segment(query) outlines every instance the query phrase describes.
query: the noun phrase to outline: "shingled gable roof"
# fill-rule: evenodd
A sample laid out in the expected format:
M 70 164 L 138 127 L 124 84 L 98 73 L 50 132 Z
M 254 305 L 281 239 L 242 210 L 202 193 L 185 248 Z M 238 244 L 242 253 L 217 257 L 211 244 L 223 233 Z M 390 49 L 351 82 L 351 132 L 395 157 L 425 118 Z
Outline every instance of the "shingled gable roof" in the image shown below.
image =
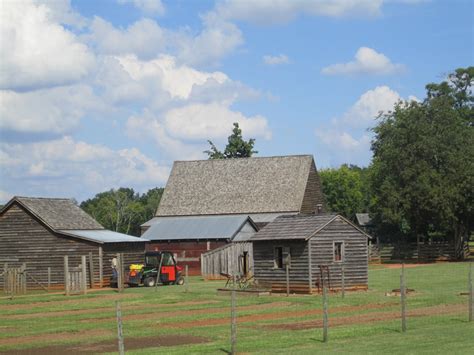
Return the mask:
M 12 203 L 17 202 L 50 228 L 57 231 L 60 230 L 104 230 L 103 226 L 85 212 L 70 199 L 58 198 L 46 198 L 20 197 L 16 196 L 9 201 L 7 205 L 3 208 L 1 212 L 5 211 Z
M 371 238 L 367 233 L 360 229 L 342 216 L 333 214 L 323 214 L 321 215 L 314 215 L 282 216 L 277 218 L 263 228 L 257 233 L 251 237 L 251 241 L 278 240 L 307 240 L 317 235 L 317 233 L 336 219 L 340 219 L 347 223 L 368 237 Z
M 215 160 L 185 161 L 175 161 L 161 201 L 155 216 L 179 216 L 229 214 L 274 213 L 277 212 L 299 212 L 305 200 L 305 192 L 309 183 L 310 172 L 316 173 L 313 157 L 310 155 L 265 157 Z

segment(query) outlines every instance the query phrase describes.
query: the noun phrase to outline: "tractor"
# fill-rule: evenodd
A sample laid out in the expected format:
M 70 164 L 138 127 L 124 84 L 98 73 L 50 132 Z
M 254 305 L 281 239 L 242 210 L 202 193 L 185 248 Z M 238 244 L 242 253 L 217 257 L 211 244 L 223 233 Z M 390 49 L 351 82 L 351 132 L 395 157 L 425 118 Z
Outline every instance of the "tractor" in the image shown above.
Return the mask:
M 156 283 L 166 285 L 170 284 L 183 285 L 184 283 L 184 279 L 182 275 L 182 267 L 177 265 L 172 253 L 167 251 L 150 251 L 145 253 L 145 260 L 144 264 L 132 264 L 128 274 L 126 277 L 126 282 L 130 287 L 143 285 L 147 287 L 151 287 L 156 286 Z

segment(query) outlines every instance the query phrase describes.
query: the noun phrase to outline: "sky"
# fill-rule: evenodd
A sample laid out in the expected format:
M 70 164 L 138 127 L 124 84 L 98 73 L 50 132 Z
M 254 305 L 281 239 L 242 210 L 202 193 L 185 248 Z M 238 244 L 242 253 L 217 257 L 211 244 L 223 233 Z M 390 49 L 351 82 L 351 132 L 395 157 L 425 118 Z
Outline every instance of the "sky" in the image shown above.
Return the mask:
M 152 187 L 164 187 L 174 160 L 206 159 L 207 139 L 223 149 L 235 121 L 239 123 L 245 139 L 255 138 L 258 156 L 313 154 L 318 168 L 337 167 L 344 163 L 367 166 L 371 159 L 370 143 L 373 137 L 370 128 L 375 126 L 379 111 L 388 112 L 399 100 L 424 100 L 426 83 L 442 81 L 453 69 L 474 65 L 474 1 L 462 0 L 224 0 L 220 1 L 168 0 L 2 0 L 0 4 L 0 203 L 14 196 L 70 197 L 82 201 L 110 188 L 131 187 L 142 194 Z

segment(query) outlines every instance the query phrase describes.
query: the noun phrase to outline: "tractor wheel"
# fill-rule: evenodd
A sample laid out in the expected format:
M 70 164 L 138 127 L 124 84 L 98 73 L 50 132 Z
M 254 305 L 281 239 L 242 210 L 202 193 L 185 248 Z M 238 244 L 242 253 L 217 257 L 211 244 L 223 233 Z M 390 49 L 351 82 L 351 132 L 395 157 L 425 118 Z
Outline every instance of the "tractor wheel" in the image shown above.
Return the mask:
M 183 285 L 185 282 L 184 278 L 182 277 L 180 277 L 176 282 L 177 285 Z
M 155 278 L 151 276 L 145 278 L 143 284 L 144 282 L 144 286 L 148 287 L 152 287 L 155 286 L 156 282 Z

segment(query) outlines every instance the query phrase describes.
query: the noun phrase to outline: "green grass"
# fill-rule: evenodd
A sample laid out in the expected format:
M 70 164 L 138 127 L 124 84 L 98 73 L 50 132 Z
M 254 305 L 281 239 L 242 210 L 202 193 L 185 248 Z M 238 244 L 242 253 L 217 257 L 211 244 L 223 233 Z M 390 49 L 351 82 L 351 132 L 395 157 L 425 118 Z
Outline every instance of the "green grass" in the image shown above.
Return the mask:
M 346 324 L 329 328 L 329 343 L 322 343 L 322 330 L 318 328 L 295 330 L 269 328 L 268 325 L 289 324 L 321 319 L 320 315 L 306 313 L 321 309 L 321 296 L 293 296 L 238 297 L 238 316 L 259 316 L 254 322 L 238 322 L 238 351 L 243 353 L 274 354 L 286 353 L 309 354 L 321 351 L 327 353 L 446 353 L 454 354 L 471 353 L 474 346 L 474 323 L 467 322 L 468 312 L 467 297 L 459 294 L 467 290 L 468 263 L 444 263 L 406 269 L 407 286 L 417 291 L 408 297 L 408 311 L 435 306 L 431 315 L 408 318 L 408 332 L 401 333 L 399 319 L 389 319 L 372 323 Z M 205 282 L 194 276 L 189 285 L 190 292 L 185 293 L 183 286 L 168 286 L 155 289 L 145 288 L 126 289 L 121 301 L 124 317 L 123 327 L 126 338 L 152 336 L 194 335 L 206 338 L 208 342 L 201 344 L 135 350 L 126 352 L 132 354 L 155 354 L 159 352 L 172 354 L 195 353 L 211 353 L 222 354 L 229 349 L 229 297 L 217 295 L 216 288 L 224 286 L 222 281 Z M 22 344 L 0 345 L 0 351 L 70 343 L 92 343 L 102 340 L 113 339 L 116 331 L 114 300 L 109 297 L 117 294 L 113 291 L 101 291 L 82 296 L 71 296 L 39 294 L 7 300 L 0 299 L 0 344 L 6 339 L 21 336 L 44 336 L 43 340 Z M 399 287 L 400 269 L 389 269 L 382 266 L 370 266 L 368 292 L 348 292 L 343 300 L 339 294 L 331 294 L 329 302 L 330 320 L 340 317 L 353 317 L 399 311 L 399 297 L 387 297 L 385 293 Z M 50 339 L 51 334 L 63 333 L 80 334 L 84 331 L 106 330 L 109 334 L 89 337 L 85 340 L 69 339 Z M 202 326 L 186 327 L 181 329 L 171 328 L 166 325 L 187 322 L 204 322 Z M 286 302 L 290 304 L 255 310 L 244 307 L 276 303 Z M 455 312 L 441 314 L 442 305 L 457 305 L 461 308 Z M 336 309 L 351 306 L 362 307 L 375 304 L 381 307 L 343 311 Z M 291 312 L 296 314 L 276 319 L 267 319 L 268 315 L 278 316 L 284 312 Z M 84 310 L 78 314 L 61 315 L 53 312 Z M 204 323 L 216 320 L 222 320 L 222 324 L 210 325 Z M 194 315 L 189 312 L 203 309 L 207 312 Z M 16 315 L 32 315 L 27 318 L 12 318 Z M 128 320 L 127 315 L 137 315 L 138 319 Z M 184 302 L 207 302 L 188 305 Z M 34 316 L 38 312 L 45 313 L 40 316 Z

